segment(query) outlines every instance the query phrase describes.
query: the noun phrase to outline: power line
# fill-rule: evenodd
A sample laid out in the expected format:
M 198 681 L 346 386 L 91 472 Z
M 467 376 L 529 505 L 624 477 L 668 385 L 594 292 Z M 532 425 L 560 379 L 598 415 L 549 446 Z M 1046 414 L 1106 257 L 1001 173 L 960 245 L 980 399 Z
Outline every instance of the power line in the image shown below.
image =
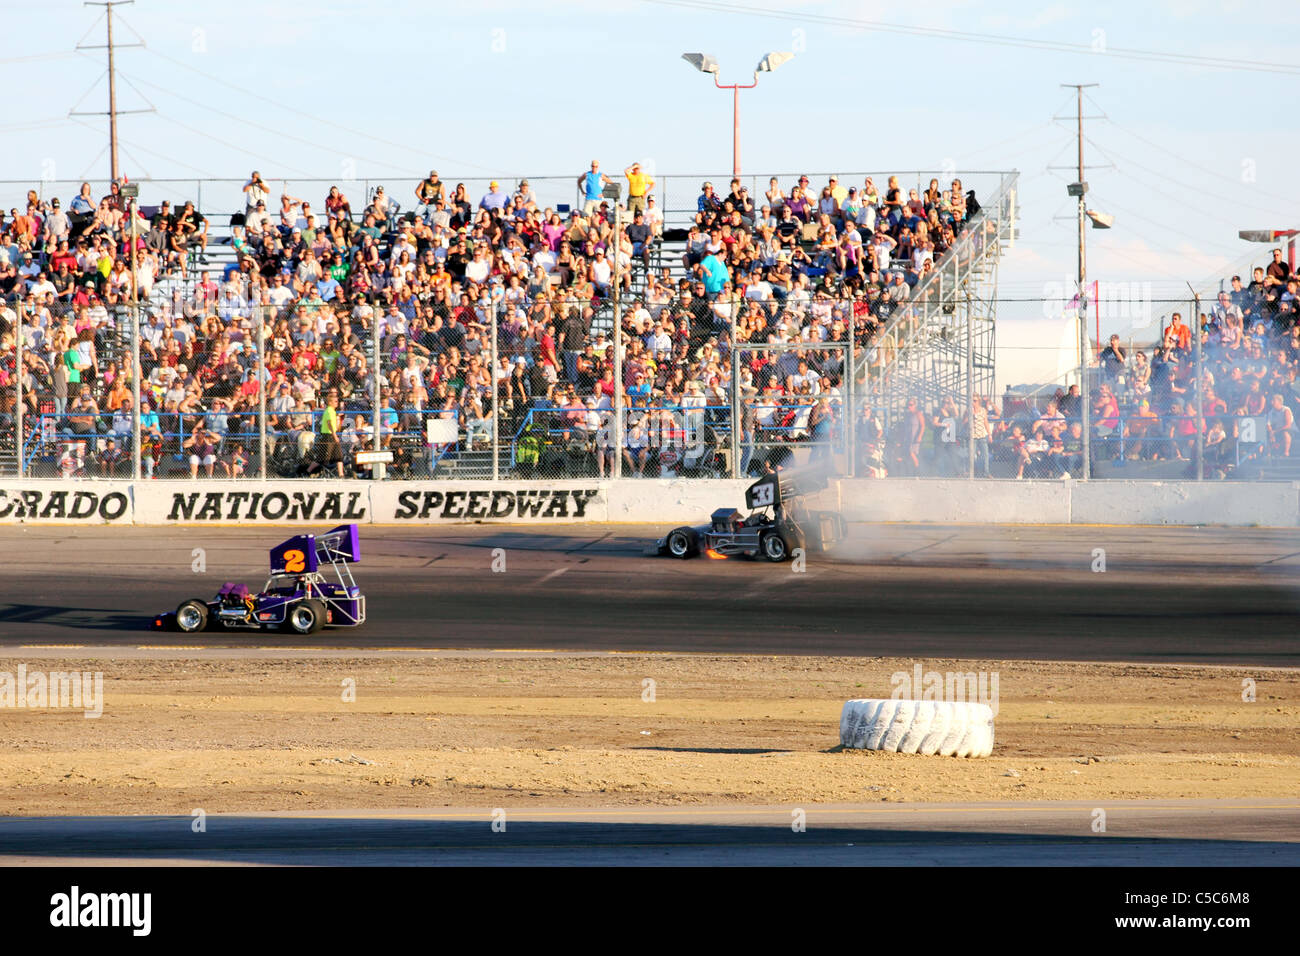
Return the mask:
M 1107 121 L 1118 130 L 1132 137 L 1147 146 L 1160 151 L 1176 159 L 1183 164 L 1213 177 L 1232 183 L 1237 186 L 1244 185 L 1239 179 L 1192 161 L 1182 154 L 1145 137 L 1107 117 Z M 1292 197 L 1286 197 L 1260 189 L 1260 194 L 1280 202 L 1290 202 L 1294 201 Z
M 1131 171 L 1127 171 L 1117 166 L 1117 172 L 1139 181 L 1143 189 L 1167 200 L 1172 204 L 1176 205 L 1184 202 L 1183 197 L 1173 195 L 1156 186 L 1145 182 L 1145 178 Z M 1199 214 L 1205 221 L 1216 222 L 1229 228 L 1233 227 L 1233 221 L 1223 217 L 1218 214 L 1200 210 Z M 1087 142 L 1110 159 L 1111 154 L 1088 138 Z M 1147 169 L 1135 162 L 1131 164 L 1140 169 Z M 1177 185 L 1182 185 L 1186 188 L 1190 188 L 1197 192 L 1194 188 L 1169 180 Z M 1161 176 L 1160 172 L 1154 175 Z M 1117 153 L 1115 158 L 1120 158 Z
M 127 78 L 196 107 L 209 111 L 229 120 L 240 123 L 268 134 L 276 136 L 317 149 L 323 148 L 320 142 L 308 139 L 252 121 L 233 113 L 213 107 L 141 78 L 122 74 Z M 394 176 L 416 178 L 409 172 L 393 168 Z M 379 166 L 384 165 L 383 161 L 360 155 L 359 158 Z
M 191 165 L 185 162 L 130 140 L 122 139 L 122 143 L 144 152 L 193 171 L 204 177 L 213 179 L 220 178 L 217 174 Z M 95 129 L 89 124 L 74 120 L 73 122 L 88 129 Z M 160 118 L 168 119 L 163 114 L 159 113 Z
M 159 111 L 157 115 L 164 120 L 201 137 L 220 143 L 235 151 L 254 158 L 262 163 L 269 158 L 267 155 L 249 150 L 230 141 L 216 136 L 200 128 L 191 126 L 174 117 L 169 114 Z M 311 174 L 300 168 L 281 163 L 281 168 L 309 178 Z
M 292 112 L 295 116 L 334 128 L 347 134 L 364 138 L 388 146 L 401 149 L 428 159 L 434 159 L 491 174 L 491 169 L 461 160 L 426 152 L 409 144 L 391 140 L 345 126 L 329 119 L 304 112 L 300 107 L 293 106 L 271 99 L 263 92 L 256 92 L 231 82 L 227 79 L 207 72 L 156 50 L 148 49 L 150 53 L 173 65 L 183 68 L 209 80 L 250 96 L 255 96 L 259 102 Z
M 63 51 L 41 54 L 33 54 L 29 55 L 5 58 L 0 58 L 0 66 L 14 64 L 38 62 L 71 57 L 76 55 L 75 51 Z
M 745 14 L 789 21 L 821 23 L 826 25 L 855 27 L 859 29 L 994 45 L 1018 47 L 1058 52 L 1176 64 L 1226 70 L 1277 73 L 1287 75 L 1300 75 L 1300 65 L 1268 62 L 1243 63 L 1240 59 L 1107 46 L 1099 50 L 1087 44 L 996 34 L 913 26 L 853 18 L 718 2 L 714 0 L 642 0 L 647 3 L 726 14 Z
M 1110 158 L 1122 160 L 1125 164 L 1145 171 L 1167 183 L 1187 189 L 1198 194 L 1203 191 L 1193 185 L 1176 179 L 1162 171 L 1154 169 L 1113 150 L 1102 147 L 1089 138 L 1088 142 Z M 1233 205 L 1248 207 L 1273 216 L 1279 211 L 1275 208 L 1260 206 L 1247 202 L 1238 201 Z M 1186 202 L 1181 198 L 1171 196 L 1152 187 L 1147 187 L 1174 202 Z M 1219 222 L 1229 223 L 1230 220 L 1219 218 Z M 1117 166 L 1119 172 L 1125 171 Z M 1211 207 L 1218 209 L 1217 205 Z M 1202 215 L 1206 214 L 1201 210 Z

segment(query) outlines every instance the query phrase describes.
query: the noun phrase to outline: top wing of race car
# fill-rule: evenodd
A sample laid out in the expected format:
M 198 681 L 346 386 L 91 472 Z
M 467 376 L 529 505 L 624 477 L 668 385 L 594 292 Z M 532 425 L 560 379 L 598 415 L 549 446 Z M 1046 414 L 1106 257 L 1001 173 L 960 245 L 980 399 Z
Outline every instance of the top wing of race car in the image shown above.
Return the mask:
M 322 564 L 357 563 L 361 560 L 358 525 L 353 523 L 337 527 L 320 535 L 296 535 L 270 549 L 270 570 L 273 575 L 315 573 Z
M 746 491 L 746 506 L 752 510 L 780 506 L 783 502 L 823 490 L 828 486 L 829 474 L 823 471 L 809 469 L 791 470 L 786 469 L 766 474 L 753 483 Z

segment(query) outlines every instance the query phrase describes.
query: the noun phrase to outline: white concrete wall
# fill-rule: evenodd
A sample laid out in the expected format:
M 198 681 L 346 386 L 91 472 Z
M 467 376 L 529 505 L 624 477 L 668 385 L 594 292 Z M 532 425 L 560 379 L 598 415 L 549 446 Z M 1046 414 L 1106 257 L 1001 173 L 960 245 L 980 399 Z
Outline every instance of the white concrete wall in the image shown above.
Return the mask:
M 1297 525 L 1300 512 L 1296 484 L 1287 482 L 1191 482 L 1185 481 L 1141 482 L 1104 481 L 1075 484 L 1072 494 L 1071 522 L 1081 524 L 1213 524 L 1233 526 L 1267 526 L 1292 527 Z
M 99 524 L 333 524 L 352 522 L 381 524 L 638 522 L 667 526 L 702 522 L 719 506 L 743 507 L 747 481 L 642 480 L 592 481 L 415 482 L 395 483 L 308 481 L 154 481 L 150 482 L 33 480 L 0 482 L 0 523 Z M 1036 524 L 1213 525 L 1300 527 L 1300 483 L 1069 481 L 892 480 L 844 479 L 808 500 L 812 508 L 839 508 L 849 522 L 898 522 Z
M 842 513 L 847 521 L 893 522 L 1065 524 L 1070 522 L 1071 485 L 1066 482 L 1018 482 L 987 480 L 947 480 L 891 479 L 887 480 L 847 479 L 838 482 Z

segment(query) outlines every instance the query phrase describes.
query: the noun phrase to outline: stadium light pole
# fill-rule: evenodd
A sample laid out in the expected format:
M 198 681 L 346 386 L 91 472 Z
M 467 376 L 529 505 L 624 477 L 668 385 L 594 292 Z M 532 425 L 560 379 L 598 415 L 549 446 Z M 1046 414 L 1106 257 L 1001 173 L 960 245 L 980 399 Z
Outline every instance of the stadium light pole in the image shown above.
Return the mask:
M 716 87 L 720 89 L 729 89 L 733 91 L 733 177 L 739 177 L 741 173 L 739 121 L 739 90 L 757 87 L 759 72 L 772 72 L 794 57 L 793 52 L 769 52 L 760 60 L 755 69 L 752 82 L 748 84 L 721 84 L 718 80 L 719 64 L 716 58 L 708 54 L 696 53 L 683 53 L 682 58 L 701 72 L 711 74 Z

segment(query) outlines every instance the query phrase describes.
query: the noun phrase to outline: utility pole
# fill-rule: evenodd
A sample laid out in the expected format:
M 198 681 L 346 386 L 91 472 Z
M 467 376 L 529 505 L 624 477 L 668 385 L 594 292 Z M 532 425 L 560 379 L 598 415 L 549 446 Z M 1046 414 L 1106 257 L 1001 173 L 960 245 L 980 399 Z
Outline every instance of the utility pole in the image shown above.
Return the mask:
M 107 49 L 109 108 L 107 113 L 70 112 L 69 116 L 86 115 L 107 115 L 109 119 L 111 179 L 116 182 L 120 176 L 117 124 L 117 115 L 134 113 L 155 112 L 153 108 L 146 110 L 117 111 L 116 103 L 115 48 L 142 47 L 144 43 L 115 44 L 113 36 L 113 7 L 132 4 L 133 0 L 88 0 L 83 5 L 104 7 L 106 12 L 107 41 L 105 46 L 78 45 L 75 49 Z
M 1088 377 L 1088 344 L 1086 284 L 1086 247 L 1085 232 L 1087 183 L 1084 178 L 1083 101 L 1083 89 L 1100 85 L 1094 84 L 1061 84 L 1061 86 L 1075 89 L 1077 98 L 1076 126 L 1077 138 L 1077 180 L 1067 187 L 1068 194 L 1077 199 L 1078 257 L 1077 292 L 1076 299 L 1079 341 L 1080 379 L 1080 404 L 1084 462 L 1082 476 L 1085 480 L 1091 476 L 1090 421 L 1090 391 Z
M 1201 305 L 1200 295 L 1191 284 L 1187 283 L 1192 294 L 1192 326 L 1194 338 L 1195 371 L 1196 427 L 1196 479 L 1201 482 L 1204 478 L 1204 449 L 1205 427 L 1203 400 L 1203 394 L 1202 333 L 1200 309 Z

